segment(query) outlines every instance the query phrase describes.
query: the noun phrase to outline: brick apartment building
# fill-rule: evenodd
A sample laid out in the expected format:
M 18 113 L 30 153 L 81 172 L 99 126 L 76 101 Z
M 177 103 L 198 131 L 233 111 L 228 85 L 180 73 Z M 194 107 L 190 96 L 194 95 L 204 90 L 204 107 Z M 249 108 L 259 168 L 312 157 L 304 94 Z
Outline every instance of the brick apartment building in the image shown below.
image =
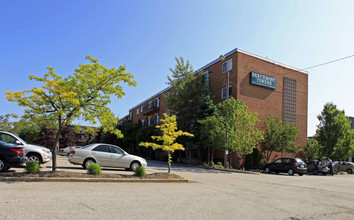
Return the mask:
M 240 49 L 234 49 L 224 55 L 225 59 L 223 61 L 219 58 L 212 61 L 195 72 L 196 73 L 202 73 L 203 80 L 208 81 L 216 104 L 226 99 L 227 75 L 229 71 L 230 96 L 238 100 L 242 100 L 248 107 L 248 111 L 258 113 L 260 121 L 257 127 L 262 128 L 265 117 L 270 114 L 281 117 L 284 121 L 288 121 L 296 124 L 299 129 L 298 138 L 296 142 L 303 147 L 306 145 L 307 135 L 308 84 L 308 77 L 307 73 L 298 69 Z M 172 90 L 172 87 L 168 87 L 135 106 L 129 110 L 129 115 L 119 121 L 121 125 L 125 121 L 139 122 L 146 126 L 154 126 L 158 124 L 160 119 L 167 110 L 164 95 Z M 232 167 L 238 167 L 240 161 L 233 161 Z M 214 156 L 222 158 L 222 152 Z M 273 154 L 273 158 L 281 155 Z

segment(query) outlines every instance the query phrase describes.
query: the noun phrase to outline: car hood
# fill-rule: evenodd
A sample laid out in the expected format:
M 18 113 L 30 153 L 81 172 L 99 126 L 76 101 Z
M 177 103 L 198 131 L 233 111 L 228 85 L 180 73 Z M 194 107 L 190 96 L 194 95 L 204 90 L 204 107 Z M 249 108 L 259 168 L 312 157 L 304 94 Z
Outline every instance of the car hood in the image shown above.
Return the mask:
M 33 149 L 43 150 L 47 152 L 48 153 L 52 152 L 51 151 L 51 150 L 45 147 L 38 145 L 31 144 L 28 144 L 24 145 L 24 148 L 28 148 Z
M 138 156 L 137 156 L 129 154 L 126 155 L 130 155 L 128 156 L 135 160 L 147 161 L 143 158 Z

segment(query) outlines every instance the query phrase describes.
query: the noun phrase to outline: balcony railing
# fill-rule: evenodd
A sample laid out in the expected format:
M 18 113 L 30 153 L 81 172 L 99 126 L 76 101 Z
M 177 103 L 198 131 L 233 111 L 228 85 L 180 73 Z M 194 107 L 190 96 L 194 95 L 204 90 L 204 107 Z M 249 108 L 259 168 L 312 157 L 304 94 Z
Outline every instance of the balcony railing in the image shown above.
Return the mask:
M 159 109 L 159 105 L 158 107 L 155 103 L 151 103 L 146 105 L 145 104 L 143 114 L 145 115 L 158 110 Z

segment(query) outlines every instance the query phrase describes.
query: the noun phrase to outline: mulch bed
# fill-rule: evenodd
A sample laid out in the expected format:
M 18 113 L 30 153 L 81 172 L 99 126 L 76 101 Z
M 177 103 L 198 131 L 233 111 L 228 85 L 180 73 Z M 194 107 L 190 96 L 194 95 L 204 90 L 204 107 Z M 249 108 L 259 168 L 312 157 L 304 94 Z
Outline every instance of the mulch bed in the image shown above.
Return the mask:
M 132 175 L 105 174 L 95 175 L 84 173 L 80 173 L 64 171 L 41 171 L 40 173 L 36 174 L 29 174 L 21 172 L 10 172 L 0 173 L 0 177 L 30 177 L 28 178 L 37 177 L 44 177 L 51 178 L 49 177 L 62 178 L 114 178 L 116 179 L 127 178 L 152 179 L 159 179 L 176 180 L 180 180 L 185 179 L 175 174 L 169 173 L 158 173 L 148 174 L 144 177 L 139 177 Z

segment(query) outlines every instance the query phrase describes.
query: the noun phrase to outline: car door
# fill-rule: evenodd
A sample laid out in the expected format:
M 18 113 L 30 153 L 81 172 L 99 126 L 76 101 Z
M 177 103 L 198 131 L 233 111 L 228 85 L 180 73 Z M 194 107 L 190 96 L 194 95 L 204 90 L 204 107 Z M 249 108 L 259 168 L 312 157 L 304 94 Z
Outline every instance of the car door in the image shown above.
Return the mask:
M 283 159 L 281 170 L 283 172 L 288 172 L 289 169 L 293 167 L 294 162 L 293 159 L 289 158 L 284 158 L 286 159 Z
M 111 156 L 111 163 L 112 167 L 123 168 L 129 168 L 130 166 L 131 160 L 129 156 L 130 155 L 125 154 L 125 152 L 119 148 L 114 146 L 111 146 L 112 155 Z
M 281 170 L 282 159 L 281 158 L 274 161 L 274 162 L 269 165 L 271 170 L 276 172 L 280 172 Z
M 92 149 L 92 155 L 96 161 L 100 166 L 104 166 L 109 167 L 111 166 L 111 158 L 112 152 L 111 154 L 110 146 L 108 145 L 99 145 Z

